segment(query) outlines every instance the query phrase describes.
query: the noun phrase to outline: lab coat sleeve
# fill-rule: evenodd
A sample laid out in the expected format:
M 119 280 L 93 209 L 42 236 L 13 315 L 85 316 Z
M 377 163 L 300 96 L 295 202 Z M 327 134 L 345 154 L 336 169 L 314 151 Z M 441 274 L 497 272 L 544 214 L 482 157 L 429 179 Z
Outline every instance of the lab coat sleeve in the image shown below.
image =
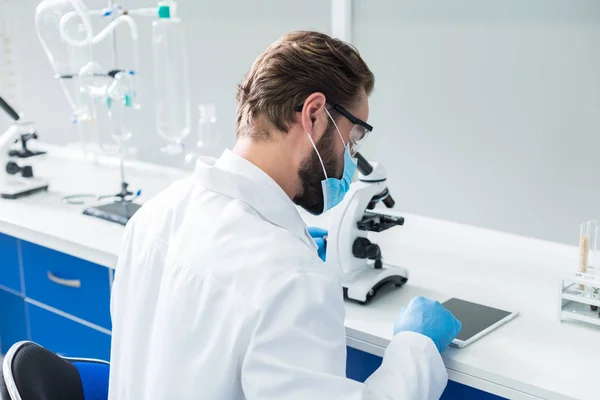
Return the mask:
M 264 295 L 260 305 L 261 309 L 243 362 L 241 374 L 243 390 L 248 400 L 345 399 L 351 400 L 382 399 L 434 399 L 440 397 L 447 382 L 447 375 L 440 355 L 430 339 L 415 333 L 401 333 L 392 340 L 386 351 L 382 365 L 364 384 L 346 378 L 346 339 L 344 323 L 344 306 L 340 284 L 336 279 L 320 272 L 297 272 L 282 278 L 269 293 Z
M 431 400 L 440 398 L 447 384 L 448 376 L 441 356 L 431 339 L 423 335 L 412 332 L 402 332 L 395 336 L 386 349 L 382 364 L 365 382 L 366 386 L 384 398 L 395 399 L 426 399 Z

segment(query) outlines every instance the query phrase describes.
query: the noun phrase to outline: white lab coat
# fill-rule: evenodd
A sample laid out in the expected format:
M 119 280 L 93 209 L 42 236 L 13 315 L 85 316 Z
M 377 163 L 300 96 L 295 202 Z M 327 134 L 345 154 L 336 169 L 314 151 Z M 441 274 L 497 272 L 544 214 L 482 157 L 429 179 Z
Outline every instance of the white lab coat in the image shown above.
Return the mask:
M 346 378 L 346 342 L 341 284 L 318 258 L 316 248 L 295 206 L 277 184 L 260 169 L 227 150 L 219 160 L 200 160 L 193 175 L 176 183 L 147 203 L 126 226 L 123 246 L 116 269 L 111 304 L 113 323 L 109 398 L 118 400 L 203 399 L 309 400 L 328 399 L 438 399 L 447 383 L 447 374 L 440 355 L 430 338 L 411 332 L 398 334 L 388 346 L 382 365 L 364 384 Z

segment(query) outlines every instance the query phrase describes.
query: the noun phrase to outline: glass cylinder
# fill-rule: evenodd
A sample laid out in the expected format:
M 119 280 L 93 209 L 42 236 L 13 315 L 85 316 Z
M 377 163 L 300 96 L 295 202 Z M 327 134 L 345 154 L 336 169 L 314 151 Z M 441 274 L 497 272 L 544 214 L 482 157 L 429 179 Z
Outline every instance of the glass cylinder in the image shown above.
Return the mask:
M 159 2 L 159 18 L 152 23 L 152 37 L 153 49 L 156 114 L 156 121 L 158 133 L 170 143 L 161 150 L 168 154 L 180 154 L 183 150 L 183 140 L 190 132 L 189 80 L 188 75 L 185 27 L 181 19 L 174 15 L 175 10 L 170 2 Z

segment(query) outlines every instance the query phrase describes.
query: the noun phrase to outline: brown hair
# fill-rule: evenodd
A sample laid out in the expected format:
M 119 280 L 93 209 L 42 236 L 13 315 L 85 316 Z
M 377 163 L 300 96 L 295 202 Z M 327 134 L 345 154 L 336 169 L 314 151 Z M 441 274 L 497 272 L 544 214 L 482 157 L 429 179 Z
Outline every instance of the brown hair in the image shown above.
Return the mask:
M 256 60 L 238 88 L 237 97 L 237 112 L 236 131 L 238 136 L 249 135 L 257 139 L 268 139 L 268 132 L 257 121 L 265 120 L 281 132 L 287 132 L 291 123 L 295 120 L 295 107 L 302 104 L 311 93 L 320 92 L 325 95 L 329 103 L 349 107 L 356 101 L 362 87 L 368 96 L 374 88 L 374 76 L 355 48 L 347 43 L 318 32 L 299 31 L 290 33 L 268 47 Z

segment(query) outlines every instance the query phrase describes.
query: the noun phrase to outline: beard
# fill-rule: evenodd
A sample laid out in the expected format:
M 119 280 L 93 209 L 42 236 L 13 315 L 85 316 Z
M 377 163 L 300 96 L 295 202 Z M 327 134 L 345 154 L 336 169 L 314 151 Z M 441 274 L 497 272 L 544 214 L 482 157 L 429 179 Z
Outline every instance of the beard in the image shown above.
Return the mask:
M 317 154 L 314 150 L 311 153 L 302 163 L 298 173 L 303 190 L 301 195 L 297 196 L 293 199 L 294 203 L 314 215 L 319 215 L 323 212 L 324 206 L 324 201 L 321 182 L 326 178 L 323 173 L 323 168 Z M 330 122 L 325 133 L 315 145 L 321 157 L 327 173 L 327 177 L 340 179 L 343 172 L 338 166 L 339 161 L 335 154 L 335 147 L 334 140 L 340 138 L 332 131 L 335 129 L 334 125 Z

